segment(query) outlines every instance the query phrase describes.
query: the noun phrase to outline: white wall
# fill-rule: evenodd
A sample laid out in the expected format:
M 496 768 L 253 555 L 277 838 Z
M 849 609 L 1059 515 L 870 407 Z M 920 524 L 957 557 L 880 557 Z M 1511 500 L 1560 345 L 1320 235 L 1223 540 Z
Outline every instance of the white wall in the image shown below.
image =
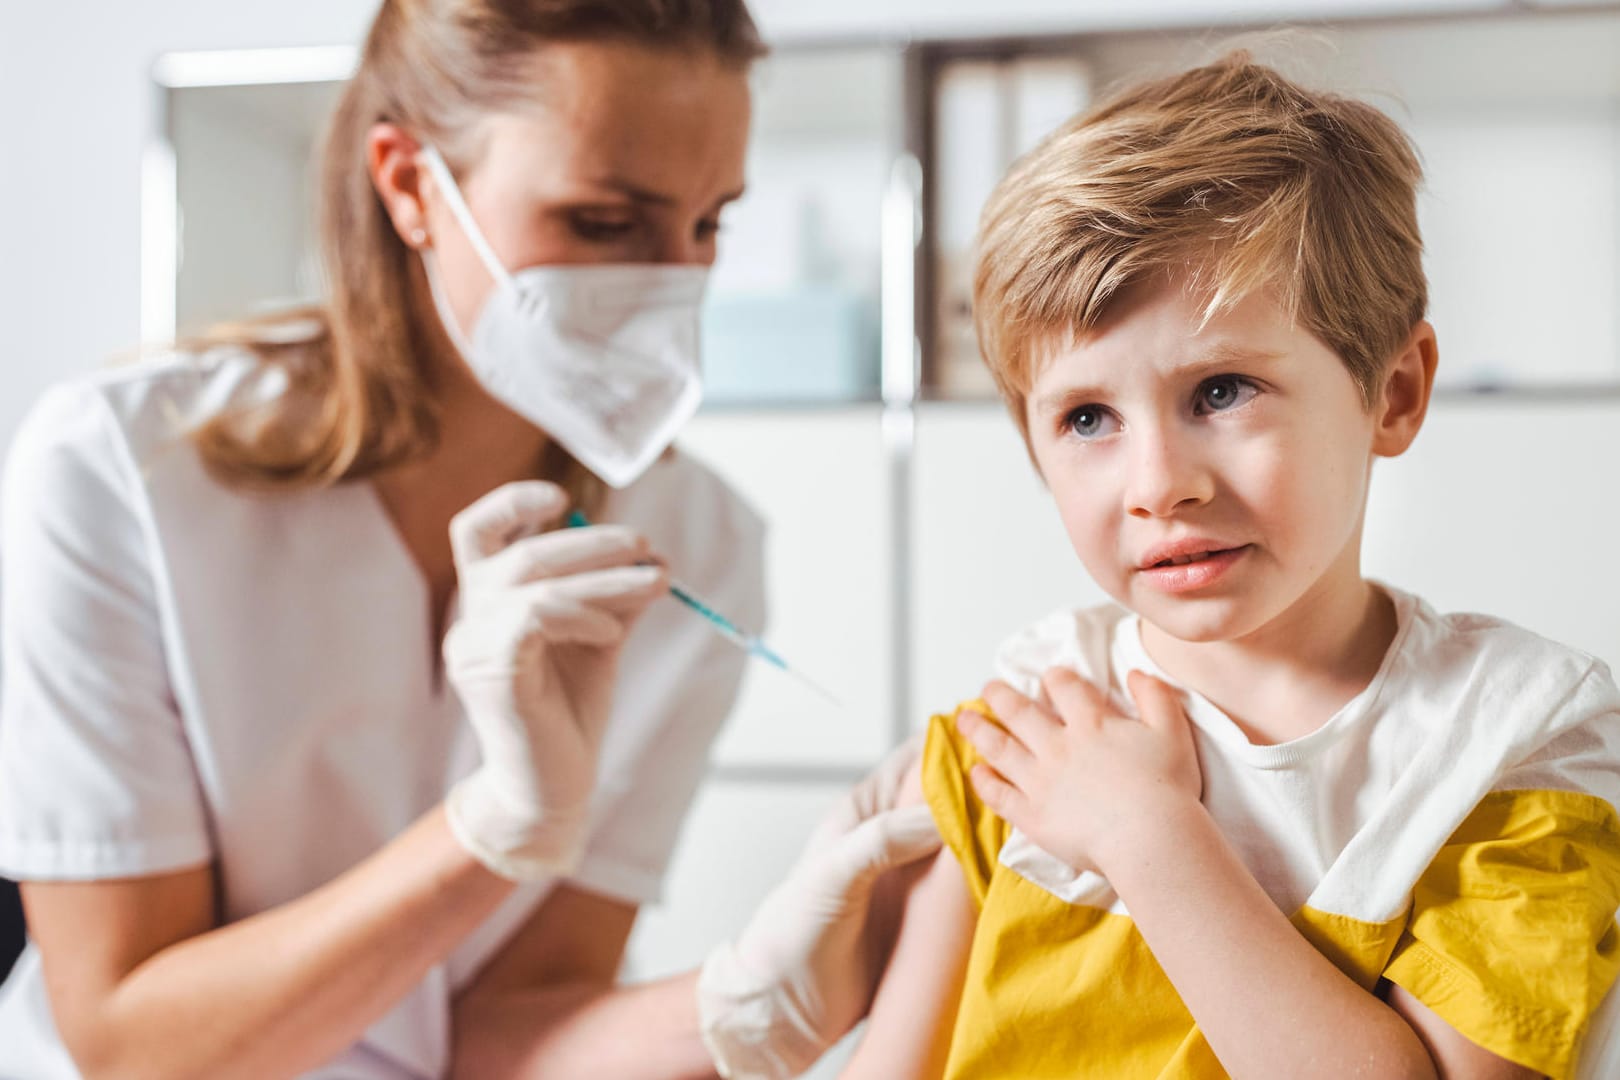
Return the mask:
M 8 139 L 0 158 L 0 205 L 7 208 L 5 256 L 0 262 L 0 322 L 4 327 L 4 366 L 0 368 L 0 447 L 8 443 L 24 410 L 50 380 L 97 366 L 139 340 L 140 171 L 143 146 L 153 123 L 154 98 L 149 73 L 153 59 L 164 52 L 348 43 L 358 40 L 373 10 L 371 0 L 286 0 L 272 5 L 226 0 L 168 0 L 135 4 L 109 0 L 86 3 L 9 3 L 0 25 L 0 128 Z
M 178 203 L 181 208 L 175 307 L 181 336 L 249 314 L 248 308 L 283 306 L 315 296 L 297 296 L 290 284 L 298 281 L 301 261 L 312 240 L 312 174 L 314 157 L 301 132 L 284 130 L 272 123 L 252 122 L 211 90 L 178 90 L 170 116 L 175 145 L 180 148 L 209 147 L 209 153 L 176 153 Z M 243 251 L 253 251 L 252 259 L 240 257 Z

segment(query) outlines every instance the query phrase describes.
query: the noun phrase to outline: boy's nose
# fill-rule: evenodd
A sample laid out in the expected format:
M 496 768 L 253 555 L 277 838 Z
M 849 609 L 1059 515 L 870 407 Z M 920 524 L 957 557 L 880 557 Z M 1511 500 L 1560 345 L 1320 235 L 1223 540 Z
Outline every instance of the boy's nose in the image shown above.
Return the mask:
M 1166 517 L 1186 508 L 1207 503 L 1215 492 L 1212 474 L 1200 459 L 1196 449 L 1171 433 L 1160 431 L 1145 432 L 1137 440 L 1130 458 L 1126 494 L 1127 510 L 1132 516 L 1140 518 Z

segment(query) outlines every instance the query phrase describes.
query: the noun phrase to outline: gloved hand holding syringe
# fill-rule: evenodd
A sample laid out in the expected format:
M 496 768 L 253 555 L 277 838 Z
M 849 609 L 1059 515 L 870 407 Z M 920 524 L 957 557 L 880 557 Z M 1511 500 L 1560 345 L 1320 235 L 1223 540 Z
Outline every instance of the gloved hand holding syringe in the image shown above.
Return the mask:
M 788 674 L 836 706 L 842 708 L 842 703 L 826 689 L 791 666 L 777 653 L 765 644 L 760 636 L 744 630 L 698 597 L 687 587 L 672 579 L 669 584 L 670 595 L 705 619 L 716 632 L 745 652 Z M 567 516 L 568 527 L 584 527 L 591 524 L 585 515 L 576 509 Z

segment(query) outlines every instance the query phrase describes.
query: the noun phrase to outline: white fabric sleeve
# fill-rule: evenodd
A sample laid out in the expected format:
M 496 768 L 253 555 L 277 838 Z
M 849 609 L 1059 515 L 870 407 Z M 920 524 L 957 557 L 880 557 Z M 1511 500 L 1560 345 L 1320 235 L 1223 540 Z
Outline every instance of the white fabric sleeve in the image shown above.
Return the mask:
M 167 672 L 140 476 L 108 403 L 93 385 L 82 383 L 53 389 L 34 407 L 13 441 L 0 494 L 0 873 L 16 879 L 81 880 L 161 872 L 206 862 L 212 854 L 203 801 Z
M 643 732 L 641 739 L 607 748 L 599 781 L 598 815 L 583 860 L 568 880 L 591 891 L 636 904 L 656 902 L 685 818 L 708 766 L 713 743 L 736 702 L 747 662 L 746 654 L 717 635 L 694 614 L 671 600 L 649 610 L 634 656 L 627 653 L 620 677 L 620 706 L 640 715 L 624 716 L 626 730 Z M 762 526 L 751 518 L 745 531 L 712 547 L 706 567 L 681 567 L 681 576 L 717 608 L 751 631 L 763 632 L 766 618 Z

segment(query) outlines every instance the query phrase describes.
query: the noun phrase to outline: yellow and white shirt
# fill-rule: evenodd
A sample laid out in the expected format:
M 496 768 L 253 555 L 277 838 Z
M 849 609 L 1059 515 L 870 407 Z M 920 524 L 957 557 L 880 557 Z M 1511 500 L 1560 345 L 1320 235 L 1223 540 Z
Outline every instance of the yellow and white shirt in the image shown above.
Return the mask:
M 1620 816 L 1620 693 L 1602 662 L 1496 619 L 1470 614 L 1440 615 L 1415 597 L 1389 589 L 1399 614 L 1396 637 L 1372 683 L 1317 731 L 1281 745 L 1252 745 L 1228 716 L 1194 692 L 1186 695 L 1204 777 L 1203 802 L 1269 896 L 1311 943 L 1365 988 L 1385 979 L 1404 987 L 1473 1042 L 1555 1078 L 1572 1076 L 1588 1023 L 1620 968 Z M 1077 873 L 983 807 L 966 776 L 977 756 L 946 715 L 933 717 L 922 772 L 928 801 L 980 910 L 945 1074 L 953 1080 L 984 1077 L 1206 1078 L 1226 1075 L 1108 882 L 1094 872 Z M 1050 616 L 1008 641 L 997 659 L 998 676 L 1032 697 L 1049 666 L 1070 666 L 1131 710 L 1124 678 L 1134 668 L 1168 679 L 1141 646 L 1139 618 L 1112 606 Z M 1223 931 L 1214 911 L 1209 932 Z

